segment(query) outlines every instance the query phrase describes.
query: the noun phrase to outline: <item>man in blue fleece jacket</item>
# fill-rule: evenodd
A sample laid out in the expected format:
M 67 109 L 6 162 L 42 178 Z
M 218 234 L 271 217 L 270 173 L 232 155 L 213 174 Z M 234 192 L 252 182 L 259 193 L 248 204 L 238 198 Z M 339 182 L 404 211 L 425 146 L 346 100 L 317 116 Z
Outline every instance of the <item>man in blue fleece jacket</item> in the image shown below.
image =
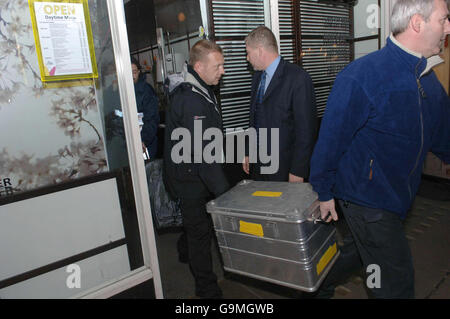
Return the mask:
M 443 61 L 438 55 L 450 30 L 448 3 L 444 0 L 397 0 L 391 18 L 391 35 L 384 48 L 353 62 L 338 75 L 328 101 L 319 136 L 312 158 L 310 181 L 319 197 L 322 218 L 328 222 L 339 219 L 335 208 L 342 212 L 350 231 L 344 239 L 341 255 L 325 280 L 319 293 L 318 297 L 331 297 L 337 282 L 356 269 L 373 265 L 379 266 L 381 281 L 370 289 L 375 298 L 414 298 L 414 272 L 411 254 L 402 223 L 414 199 L 420 183 L 424 159 L 430 150 L 446 163 L 450 163 L 450 100 L 431 68 Z

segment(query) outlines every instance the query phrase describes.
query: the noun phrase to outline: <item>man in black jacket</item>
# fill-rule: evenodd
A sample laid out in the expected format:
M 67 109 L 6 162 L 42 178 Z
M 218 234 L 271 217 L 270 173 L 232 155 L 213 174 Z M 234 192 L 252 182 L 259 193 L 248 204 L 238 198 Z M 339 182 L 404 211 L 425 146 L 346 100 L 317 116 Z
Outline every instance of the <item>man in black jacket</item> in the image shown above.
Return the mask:
M 310 160 L 317 134 L 317 120 L 314 89 L 312 81 L 308 73 L 300 67 L 286 61 L 279 56 L 277 41 L 271 30 L 264 26 L 260 26 L 251 32 L 246 38 L 247 59 L 256 71 L 253 77 L 250 110 L 250 128 L 256 129 L 259 139 L 257 148 L 258 152 L 258 161 L 252 165 L 248 165 L 251 158 L 245 157 L 243 164 L 243 170 L 255 180 L 301 182 L 308 178 Z M 272 173 L 261 160 L 261 143 L 266 143 L 268 154 L 272 158 L 279 156 L 279 169 Z M 274 134 L 273 130 L 279 130 L 278 140 Z M 261 134 L 261 130 L 267 130 L 267 140 L 266 135 Z
M 164 176 L 167 189 L 175 197 L 180 199 L 185 232 L 178 242 L 180 261 L 183 255 L 187 255 L 191 271 L 195 279 L 196 291 L 197 296 L 207 298 L 222 298 L 222 293 L 217 283 L 217 278 L 212 269 L 211 242 L 213 228 L 205 206 L 211 195 L 218 196 L 226 191 L 229 186 L 221 165 L 220 160 L 215 162 L 205 161 L 203 157 L 203 152 L 208 141 L 203 141 L 204 132 L 209 129 L 222 130 L 222 122 L 217 101 L 211 86 L 217 85 L 224 73 L 224 60 L 222 50 L 218 45 L 207 40 L 200 40 L 191 48 L 188 69 L 184 82 L 177 87 L 172 94 L 170 106 L 166 112 L 165 148 L 164 153 Z

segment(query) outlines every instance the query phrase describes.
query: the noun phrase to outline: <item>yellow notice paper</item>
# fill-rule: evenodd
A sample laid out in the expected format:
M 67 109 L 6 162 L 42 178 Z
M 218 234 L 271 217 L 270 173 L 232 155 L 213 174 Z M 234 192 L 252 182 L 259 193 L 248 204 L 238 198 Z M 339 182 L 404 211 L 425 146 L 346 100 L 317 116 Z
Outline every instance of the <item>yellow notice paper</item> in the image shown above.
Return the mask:
M 321 258 L 317 265 L 317 274 L 320 275 L 320 274 L 328 264 L 335 255 L 337 252 L 337 246 L 335 242 L 334 245 L 330 246 L 325 253 Z
M 281 197 L 283 193 L 281 192 L 276 192 L 262 191 L 258 191 L 254 193 L 253 192 L 252 196 L 257 197 Z
M 261 224 L 250 223 L 242 221 L 240 221 L 240 232 L 249 234 L 261 237 L 264 237 L 263 228 Z
M 89 7 L 88 0 L 29 0 L 30 11 L 33 29 L 36 45 L 36 49 L 41 75 L 42 82 L 86 79 L 93 79 L 98 78 L 98 73 L 95 55 L 95 49 L 89 11 Z

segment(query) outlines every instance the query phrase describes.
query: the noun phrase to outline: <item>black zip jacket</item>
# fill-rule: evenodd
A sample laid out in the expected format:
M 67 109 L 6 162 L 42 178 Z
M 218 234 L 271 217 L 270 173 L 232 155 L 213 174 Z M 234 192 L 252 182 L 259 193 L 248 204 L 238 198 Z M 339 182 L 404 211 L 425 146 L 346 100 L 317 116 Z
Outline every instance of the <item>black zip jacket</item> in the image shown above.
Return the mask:
M 205 148 L 211 141 L 203 141 L 203 133 L 210 128 L 215 128 L 222 131 L 222 121 L 216 98 L 211 90 L 190 67 L 184 81 L 172 93 L 170 105 L 166 111 L 166 121 L 164 155 L 164 179 L 167 190 L 175 198 L 197 198 L 208 197 L 212 194 L 217 197 L 229 189 L 229 185 L 220 162 L 206 163 L 202 155 Z M 202 153 L 194 159 L 194 136 L 195 120 L 198 128 L 201 122 L 201 137 L 199 133 Z M 182 129 L 174 132 L 189 132 L 190 140 L 185 141 L 183 137 L 178 136 L 176 140 L 172 140 L 172 133 L 177 129 Z M 173 149 L 176 157 L 181 154 L 185 160 L 180 163 L 172 155 Z M 186 146 L 181 152 L 179 148 L 182 144 Z

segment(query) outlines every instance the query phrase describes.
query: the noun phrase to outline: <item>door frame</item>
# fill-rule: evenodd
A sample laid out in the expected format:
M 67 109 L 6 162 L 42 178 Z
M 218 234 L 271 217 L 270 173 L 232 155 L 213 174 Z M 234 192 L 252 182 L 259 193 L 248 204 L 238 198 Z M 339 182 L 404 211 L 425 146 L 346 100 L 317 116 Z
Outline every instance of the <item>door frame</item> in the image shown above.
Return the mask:
M 144 262 L 144 266 L 82 294 L 74 297 L 86 299 L 97 298 L 108 298 L 151 279 L 153 280 L 156 299 L 163 299 L 163 293 L 155 237 L 144 162 L 142 152 L 142 145 L 138 121 L 137 110 L 132 73 L 124 6 L 123 0 L 107 0 L 107 5 L 118 80 L 118 84 L 123 114 L 124 126 L 135 200 Z

